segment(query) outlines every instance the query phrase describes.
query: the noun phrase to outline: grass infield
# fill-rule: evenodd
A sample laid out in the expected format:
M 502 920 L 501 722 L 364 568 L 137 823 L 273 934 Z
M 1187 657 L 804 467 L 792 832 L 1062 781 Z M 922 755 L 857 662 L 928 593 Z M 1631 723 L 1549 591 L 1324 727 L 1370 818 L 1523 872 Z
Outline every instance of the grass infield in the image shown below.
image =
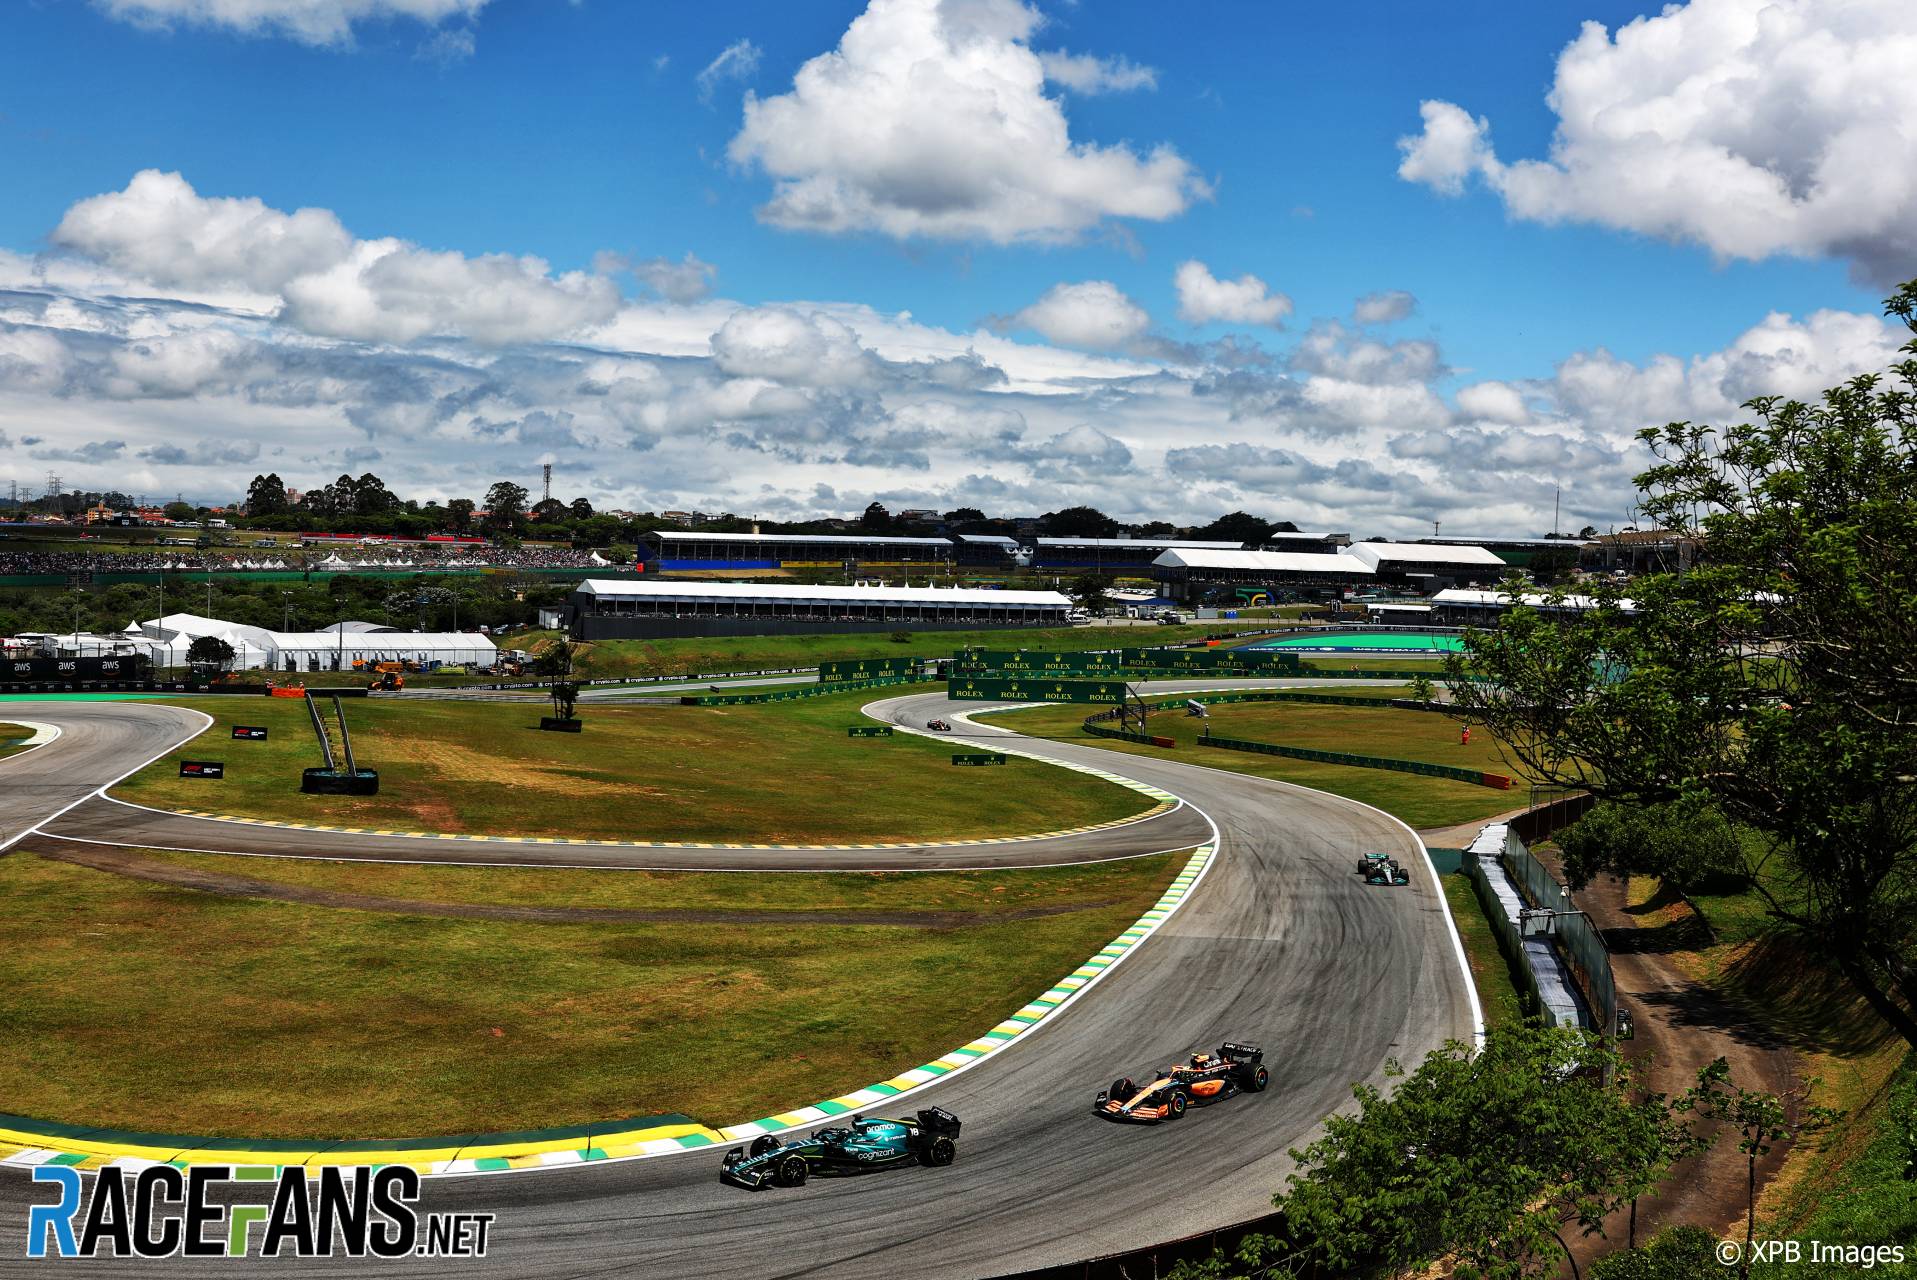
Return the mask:
M 1028 735 L 1075 741 L 1128 753 L 1175 757 L 1189 763 L 1291 782 L 1351 798 L 1385 810 L 1415 828 L 1443 827 L 1484 819 L 1523 805 L 1522 782 L 1508 792 L 1432 777 L 1199 747 L 1195 744 L 1201 721 L 1178 710 L 1153 713 L 1150 733 L 1173 738 L 1179 744 L 1170 750 L 1089 736 L 1081 730 L 1087 707 L 1048 706 L 979 718 Z M 1497 745 L 1482 729 L 1474 730 L 1470 746 L 1459 745 L 1459 723 L 1441 714 L 1411 710 L 1279 702 L 1219 704 L 1210 708 L 1212 730 L 1218 736 L 1511 774 L 1511 769 L 1499 759 Z M 1323 692 L 1385 694 L 1384 690 L 1327 689 Z
M 873 690 L 784 703 L 713 707 L 609 707 L 582 703 L 583 733 L 540 732 L 541 705 L 375 700 L 346 703 L 357 762 L 380 772 L 380 794 L 370 797 L 308 796 L 298 792 L 300 770 L 321 763 L 304 700 L 247 697 L 194 702 L 218 721 L 212 729 L 115 788 L 114 795 L 137 803 L 287 821 L 362 828 L 659 841 L 766 843 L 868 843 L 1012 836 L 1097 824 L 1142 813 L 1155 803 L 1145 795 L 1078 773 L 1016 757 L 994 769 L 953 768 L 951 745 L 902 734 L 884 738 L 848 738 Z M 177 767 L 181 758 L 224 760 L 223 780 L 181 779 Z M 231 740 L 233 724 L 267 727 L 267 741 Z
M 0 722 L 0 759 L 26 749 L 24 741 L 32 736 L 34 731 L 24 726 L 6 722 Z
M 665 1111 L 728 1124 L 845 1092 L 936 1057 L 1000 1021 L 1120 934 L 1157 900 L 1187 855 L 1162 855 L 1096 866 L 1026 871 L 805 876 L 375 867 L 134 852 L 165 867 L 325 891 L 453 903 L 882 914 L 889 923 L 519 922 L 294 902 L 161 885 L 18 851 L 0 862 L 0 1087 L 7 1110 L 36 1118 L 150 1131 L 284 1138 L 403 1137 L 545 1127 Z

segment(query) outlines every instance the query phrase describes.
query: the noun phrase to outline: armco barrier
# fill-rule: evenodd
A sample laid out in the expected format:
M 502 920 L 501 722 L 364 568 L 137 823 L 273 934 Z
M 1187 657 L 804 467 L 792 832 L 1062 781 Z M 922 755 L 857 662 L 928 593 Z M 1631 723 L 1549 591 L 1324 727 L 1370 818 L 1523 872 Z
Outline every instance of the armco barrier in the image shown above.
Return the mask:
M 1198 737 L 1197 746 L 1259 753 L 1323 763 L 1396 771 L 1465 782 L 1495 789 L 1509 789 L 1513 783 L 1509 777 L 1449 766 L 1355 755 L 1211 736 L 1207 734 Z
M 793 700 L 886 686 L 927 682 L 931 677 L 913 675 L 874 678 L 865 680 L 843 680 L 830 683 L 804 686 L 798 689 L 749 694 L 718 694 L 683 696 L 679 704 L 687 706 L 716 706 L 764 703 Z

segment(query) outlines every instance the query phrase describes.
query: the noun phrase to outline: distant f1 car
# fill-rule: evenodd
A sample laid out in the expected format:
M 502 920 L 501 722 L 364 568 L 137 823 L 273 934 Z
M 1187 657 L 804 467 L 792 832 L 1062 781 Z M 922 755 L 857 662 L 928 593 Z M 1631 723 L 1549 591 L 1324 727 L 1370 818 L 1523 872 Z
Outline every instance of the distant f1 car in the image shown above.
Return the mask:
M 1194 1053 L 1187 1062 L 1164 1069 L 1142 1085 L 1124 1076 L 1096 1095 L 1093 1113 L 1111 1119 L 1154 1123 L 1180 1118 L 1192 1106 L 1210 1105 L 1241 1093 L 1261 1093 L 1269 1083 L 1269 1072 L 1262 1062 L 1262 1050 L 1256 1045 L 1225 1041 L 1216 1054 Z
M 870 1119 L 855 1114 L 849 1127 L 826 1127 L 804 1137 L 784 1142 L 770 1134 L 755 1138 L 749 1150 L 735 1147 L 723 1156 L 720 1181 L 755 1191 L 769 1185 L 801 1187 L 812 1173 L 837 1174 L 857 1172 L 913 1162 L 934 1167 L 953 1164 L 961 1123 L 955 1115 L 934 1106 L 918 1111 L 915 1119 Z
M 941 719 L 934 719 L 927 722 L 927 728 L 934 731 L 945 732 L 950 732 L 952 728 L 951 724 L 945 720 Z
M 1394 859 L 1383 853 L 1368 853 L 1361 856 L 1357 867 L 1368 885 L 1407 885 L 1409 881 L 1408 871 Z

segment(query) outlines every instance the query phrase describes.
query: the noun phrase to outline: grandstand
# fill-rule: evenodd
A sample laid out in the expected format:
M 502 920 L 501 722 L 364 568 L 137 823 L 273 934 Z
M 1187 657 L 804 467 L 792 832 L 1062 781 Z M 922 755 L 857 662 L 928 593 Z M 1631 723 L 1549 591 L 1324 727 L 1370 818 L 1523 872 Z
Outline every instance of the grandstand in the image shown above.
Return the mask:
M 1167 550 L 1152 563 L 1151 573 L 1178 600 L 1191 604 L 1258 605 L 1300 598 L 1331 598 L 1346 590 L 1381 586 L 1412 589 L 1427 592 L 1459 582 L 1497 581 L 1510 567 L 1496 555 L 1481 547 L 1367 542 L 1328 552 L 1266 551 L 1180 547 Z
M 646 572 L 737 571 L 759 569 L 823 568 L 840 569 L 849 560 L 866 567 L 929 567 L 949 563 L 954 548 L 950 538 L 904 536 L 723 533 L 682 530 L 656 530 L 641 535 L 640 560 Z
M 1071 605 L 1067 597 L 1057 592 L 918 587 L 847 587 L 748 582 L 681 582 L 587 579 L 570 596 L 568 626 L 573 638 L 590 641 L 626 638 L 875 631 L 901 628 L 936 629 L 1064 625 Z

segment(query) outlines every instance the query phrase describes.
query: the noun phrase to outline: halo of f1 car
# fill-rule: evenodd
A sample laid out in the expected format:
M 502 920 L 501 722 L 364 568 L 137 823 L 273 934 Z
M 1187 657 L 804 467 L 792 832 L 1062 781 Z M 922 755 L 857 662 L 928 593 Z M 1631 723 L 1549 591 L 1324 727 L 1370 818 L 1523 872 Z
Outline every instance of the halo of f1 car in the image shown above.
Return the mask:
M 1358 872 L 1364 876 L 1366 885 L 1404 886 L 1409 884 L 1409 873 L 1402 865 L 1385 853 L 1375 852 L 1361 855 L 1358 864 Z
M 849 1126 L 824 1127 L 808 1136 L 784 1141 L 771 1135 L 760 1135 L 748 1149 L 733 1148 L 724 1155 L 720 1177 L 724 1183 L 755 1190 L 768 1186 L 801 1187 L 811 1174 L 848 1174 L 915 1162 L 932 1168 L 953 1164 L 961 1123 L 955 1115 L 935 1106 L 918 1111 L 914 1119 L 871 1119 L 855 1114 Z
M 1242 1093 L 1261 1093 L 1269 1083 L 1269 1072 L 1262 1062 L 1262 1050 L 1256 1045 L 1226 1041 L 1216 1054 L 1195 1053 L 1185 1062 L 1156 1073 L 1143 1085 L 1123 1076 L 1095 1097 L 1094 1113 L 1113 1120 L 1155 1123 L 1181 1118 L 1191 1106 L 1211 1105 Z

